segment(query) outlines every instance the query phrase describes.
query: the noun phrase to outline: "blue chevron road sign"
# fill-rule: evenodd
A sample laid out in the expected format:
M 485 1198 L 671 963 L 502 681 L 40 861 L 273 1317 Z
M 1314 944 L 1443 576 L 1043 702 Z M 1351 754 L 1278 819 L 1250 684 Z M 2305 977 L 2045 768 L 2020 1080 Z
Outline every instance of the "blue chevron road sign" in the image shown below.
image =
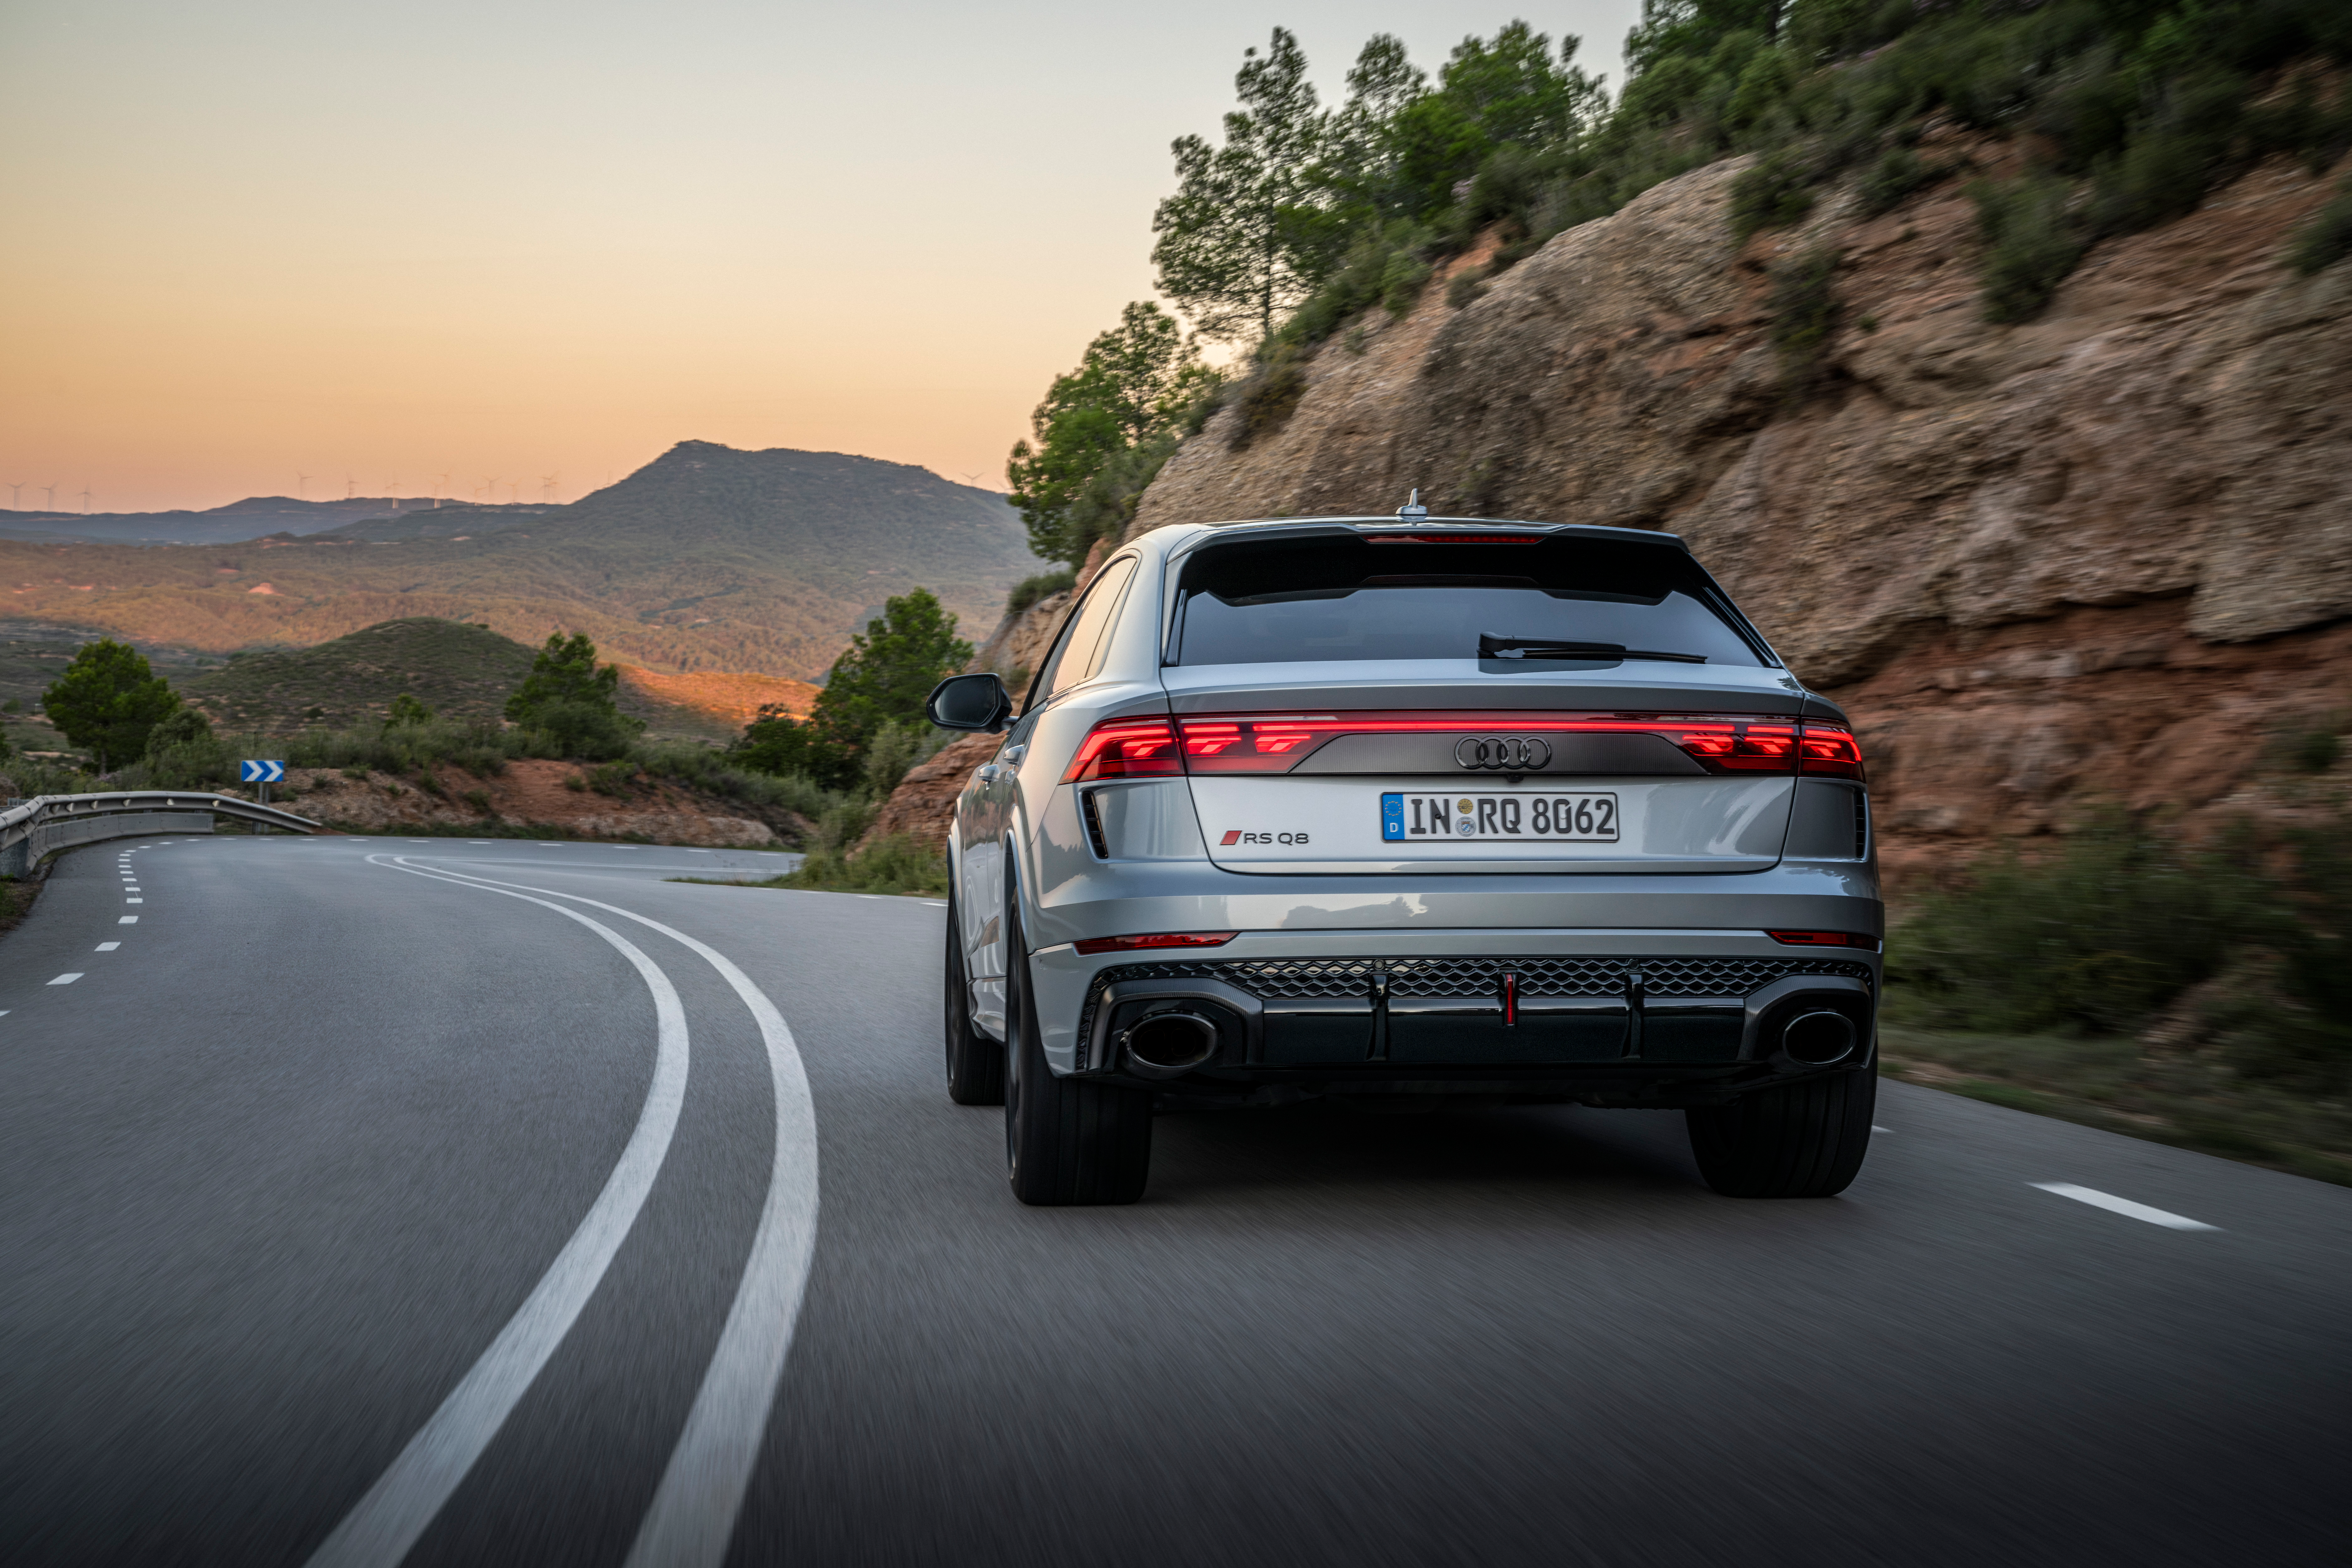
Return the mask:
M 261 761 L 247 760 L 240 763 L 240 781 L 247 783 L 268 783 L 282 782 L 285 774 L 285 764 L 282 761 L 268 760 Z

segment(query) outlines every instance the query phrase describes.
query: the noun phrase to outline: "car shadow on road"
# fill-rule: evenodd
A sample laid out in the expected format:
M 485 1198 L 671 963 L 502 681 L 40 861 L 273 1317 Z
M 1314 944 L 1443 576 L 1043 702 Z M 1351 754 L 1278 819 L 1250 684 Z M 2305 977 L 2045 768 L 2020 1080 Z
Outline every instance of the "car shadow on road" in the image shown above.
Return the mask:
M 1690 1159 L 1680 1113 L 1545 1106 L 1399 1114 L 1316 1103 L 1270 1111 L 1179 1110 L 1160 1115 L 1155 1125 L 1154 1173 L 1147 1202 L 1160 1204 L 1231 1197 L 1259 1189 L 1375 1191 L 1393 1202 L 1419 1189 L 1456 1200 L 1469 1188 L 1553 1196 L 1574 1192 L 1659 1197 L 1708 1196 Z

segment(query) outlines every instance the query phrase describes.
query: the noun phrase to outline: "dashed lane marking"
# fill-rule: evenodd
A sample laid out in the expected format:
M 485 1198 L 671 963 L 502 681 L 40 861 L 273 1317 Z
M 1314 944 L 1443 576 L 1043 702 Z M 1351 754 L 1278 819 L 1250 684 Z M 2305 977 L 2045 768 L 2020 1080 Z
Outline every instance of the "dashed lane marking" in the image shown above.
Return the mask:
M 119 941 L 103 942 L 97 945 L 95 951 L 103 952 L 120 950 L 121 944 Z
M 2187 1231 L 2213 1231 L 2219 1227 L 2095 1190 L 2069 1184 L 2035 1182 L 2027 1184 L 2031 1186 L 2093 1206 L 2168 1228 Z
M 143 904 L 143 898 L 134 897 L 123 900 L 126 904 Z
M 666 1159 L 679 1114 L 688 1069 L 688 1036 L 682 1001 L 667 976 L 646 953 L 608 927 L 559 903 L 501 889 L 481 889 L 545 907 L 592 930 L 634 966 L 653 995 L 656 1012 L 656 1050 L 652 1080 L 635 1130 L 594 1204 L 531 1293 L 479 1359 L 310 1560 L 312 1568 L 396 1568 L 497 1434 L 578 1317 L 630 1230 Z
M 61 973 L 47 983 L 51 985 L 69 984 L 83 977 L 83 973 L 79 972 Z
M 1874 1133 L 1882 1133 L 1888 1132 L 1891 1129 L 1873 1123 L 1871 1130 Z
M 125 925 L 138 923 L 140 917 L 133 915 L 126 915 L 119 918 L 118 923 Z

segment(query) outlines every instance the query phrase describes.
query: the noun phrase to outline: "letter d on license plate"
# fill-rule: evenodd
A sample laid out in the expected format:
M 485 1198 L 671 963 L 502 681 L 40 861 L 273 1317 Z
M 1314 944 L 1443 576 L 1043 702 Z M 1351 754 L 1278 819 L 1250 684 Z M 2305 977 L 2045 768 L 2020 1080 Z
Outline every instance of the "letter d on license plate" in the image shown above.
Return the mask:
M 1615 842 L 1618 837 L 1618 799 L 1613 793 L 1545 794 L 1456 792 L 1449 794 L 1397 792 L 1381 795 L 1381 837 L 1386 842 L 1487 841 L 1534 842 Z

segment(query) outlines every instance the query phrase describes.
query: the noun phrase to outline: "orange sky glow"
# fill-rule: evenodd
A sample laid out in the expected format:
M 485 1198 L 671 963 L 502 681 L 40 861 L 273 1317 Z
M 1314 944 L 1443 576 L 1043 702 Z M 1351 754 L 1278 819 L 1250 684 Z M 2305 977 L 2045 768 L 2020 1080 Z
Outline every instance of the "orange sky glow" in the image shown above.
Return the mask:
M 1454 41 L 1518 15 L 1508 4 L 1199 4 L 1178 14 L 1044 0 L 997 7 L 899 3 L 851 7 L 688 0 L 658 7 L 587 0 L 413 0 L 400 6 L 239 0 L 205 6 L 130 0 L 10 0 L 0 26 L 0 505 L 102 510 L 215 506 L 254 493 L 576 499 L 686 438 L 864 453 L 1002 489 L 1004 457 L 1045 386 L 1129 300 L 1150 297 L 1150 213 L 1170 186 L 1169 140 L 1214 131 L 1243 50 L 1279 23 L 1297 30 L 1328 98 L 1366 36 L 1396 31 L 1432 70 Z M 1585 0 L 1526 14 L 1539 29 L 1582 33 L 1587 68 L 1611 71 L 1636 0 Z

